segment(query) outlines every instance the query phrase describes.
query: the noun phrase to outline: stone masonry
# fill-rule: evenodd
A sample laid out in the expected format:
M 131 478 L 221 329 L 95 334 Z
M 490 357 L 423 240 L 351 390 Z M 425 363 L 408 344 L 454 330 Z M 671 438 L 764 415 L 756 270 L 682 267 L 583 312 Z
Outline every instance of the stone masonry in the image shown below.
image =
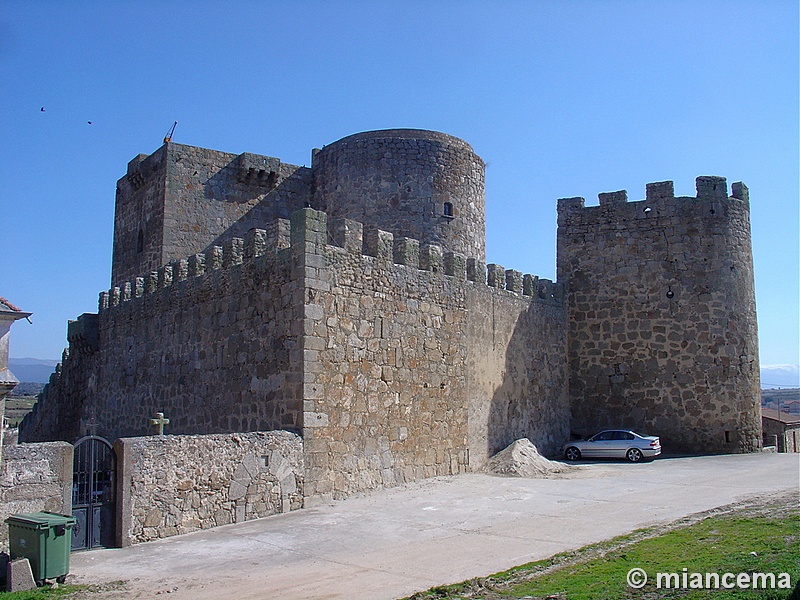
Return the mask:
M 118 545 L 122 547 L 141 542 L 237 522 L 241 522 L 301 508 L 303 504 L 303 459 L 302 440 L 294 433 L 276 431 L 241 434 L 193 436 L 153 436 L 119 439 L 115 449 L 120 462 L 118 481 L 118 497 L 125 500 L 117 507 L 120 520 Z
M 760 388 L 753 269 L 750 241 L 748 190 L 742 183 L 733 183 L 733 195 L 728 197 L 726 180 L 720 177 L 698 177 L 696 198 L 674 197 L 672 181 L 648 184 L 644 201 L 628 202 L 626 191 L 601 194 L 599 207 L 584 207 L 582 198 L 559 200 L 558 277 L 568 288 L 570 384 L 573 431 L 584 435 L 619 424 L 660 435 L 666 449 L 700 452 L 737 452 L 758 450 L 761 446 Z
M 336 498 L 416 479 L 480 469 L 492 455 L 520 437 L 528 437 L 543 454 L 556 455 L 572 431 L 588 435 L 594 427 L 629 426 L 661 435 L 665 448 L 704 452 L 756 450 L 759 446 L 757 343 L 746 187 L 736 183 L 730 199 L 721 178 L 698 178 L 698 199 L 673 198 L 669 184 L 650 184 L 646 201 L 628 203 L 625 192 L 602 194 L 600 207 L 585 207 L 582 199 L 559 200 L 558 283 L 485 262 L 484 163 L 465 142 L 438 132 L 388 130 L 355 134 L 313 152 L 312 168 L 288 166 L 273 158 L 250 154 L 234 155 L 168 143 L 152 155 L 136 157 L 118 184 L 111 290 L 101 293 L 98 314 L 83 314 L 67 328 L 71 347 L 19 433 L 23 441 L 79 438 L 91 430 L 109 439 L 150 434 L 149 419 L 158 411 L 170 418 L 167 433 L 185 435 L 287 430 L 303 436 L 304 503 Z

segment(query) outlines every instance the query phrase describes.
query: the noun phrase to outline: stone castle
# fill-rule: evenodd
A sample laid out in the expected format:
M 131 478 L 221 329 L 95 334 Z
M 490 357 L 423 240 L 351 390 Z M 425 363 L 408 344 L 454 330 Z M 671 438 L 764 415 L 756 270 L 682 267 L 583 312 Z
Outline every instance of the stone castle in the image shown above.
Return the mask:
M 311 168 L 286 164 L 275 158 L 247 153 L 236 155 L 168 142 L 151 155 L 137 155 L 117 184 L 111 291 L 101 293 L 98 314 L 84 314 L 68 325 L 69 349 L 20 431 L 21 441 L 73 441 L 90 433 L 112 439 L 152 434 L 150 419 L 158 411 L 170 418 L 167 434 L 198 434 L 290 430 L 302 435 L 306 498 L 338 497 L 421 478 L 479 470 L 490 456 L 518 438 L 527 437 L 544 453 L 555 455 L 571 435 L 588 435 L 603 427 L 626 427 L 660 436 L 665 450 L 703 453 L 755 451 L 761 447 L 758 350 L 747 187 L 718 177 L 698 177 L 696 197 L 674 197 L 672 182 L 648 183 L 645 200 L 629 202 L 625 191 L 599 194 L 599 206 L 585 206 L 582 197 L 558 200 L 557 283 L 485 262 L 484 162 L 465 141 L 437 132 L 399 129 L 354 134 L 313 152 Z

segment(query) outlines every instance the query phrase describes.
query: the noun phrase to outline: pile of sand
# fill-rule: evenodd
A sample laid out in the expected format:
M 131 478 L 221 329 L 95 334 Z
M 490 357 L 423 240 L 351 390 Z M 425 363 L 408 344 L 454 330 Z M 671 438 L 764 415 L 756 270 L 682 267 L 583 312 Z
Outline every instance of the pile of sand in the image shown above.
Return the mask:
M 580 468 L 559 462 L 550 460 L 542 456 L 538 451 L 535 445 L 526 438 L 517 440 L 500 452 L 495 455 L 487 462 L 486 471 L 493 474 L 531 478 L 546 478 L 573 471 Z

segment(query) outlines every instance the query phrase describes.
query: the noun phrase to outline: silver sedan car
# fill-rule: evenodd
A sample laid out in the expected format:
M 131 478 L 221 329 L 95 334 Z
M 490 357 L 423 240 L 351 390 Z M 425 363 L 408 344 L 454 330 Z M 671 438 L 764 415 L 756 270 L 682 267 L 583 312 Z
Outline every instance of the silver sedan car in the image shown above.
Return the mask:
M 652 459 L 661 453 L 660 438 L 653 436 L 641 435 L 629 430 L 605 430 L 595 435 L 587 440 L 575 441 L 566 444 L 563 449 L 567 460 L 574 461 L 583 458 L 625 458 L 631 462 L 639 462 L 645 459 Z

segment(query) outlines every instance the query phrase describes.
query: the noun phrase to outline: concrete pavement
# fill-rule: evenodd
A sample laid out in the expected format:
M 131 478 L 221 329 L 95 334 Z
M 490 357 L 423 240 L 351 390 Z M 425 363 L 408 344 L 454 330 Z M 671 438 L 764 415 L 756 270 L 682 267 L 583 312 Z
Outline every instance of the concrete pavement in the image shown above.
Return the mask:
M 800 454 L 757 454 L 661 459 L 641 464 L 608 462 L 588 464 L 571 476 L 557 479 L 519 479 L 476 474 L 431 479 L 323 506 L 119 549 L 100 550 L 71 554 L 71 571 L 79 584 L 127 580 L 125 591 L 105 592 L 103 598 L 151 598 L 169 591 L 171 599 L 237 598 L 306 599 L 394 599 L 437 585 L 483 576 L 645 527 L 756 496 L 794 489 L 800 502 Z

